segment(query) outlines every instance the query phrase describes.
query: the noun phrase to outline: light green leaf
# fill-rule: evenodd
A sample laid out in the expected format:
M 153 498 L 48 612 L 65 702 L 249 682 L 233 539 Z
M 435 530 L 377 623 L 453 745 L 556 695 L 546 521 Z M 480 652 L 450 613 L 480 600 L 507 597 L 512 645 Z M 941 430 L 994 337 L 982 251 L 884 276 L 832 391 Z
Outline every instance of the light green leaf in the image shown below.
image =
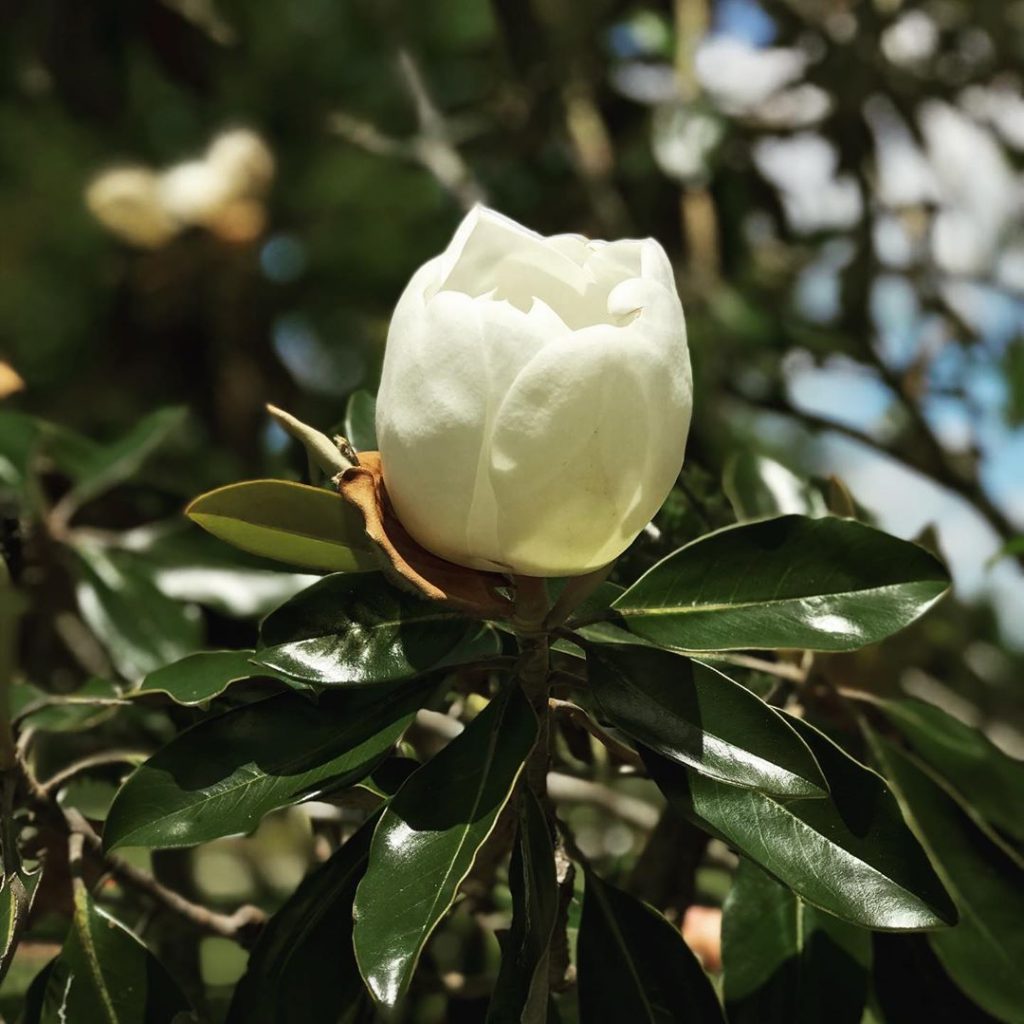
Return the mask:
M 375 429 L 376 397 L 366 390 L 361 389 L 354 392 L 348 399 L 344 423 L 344 435 L 357 452 L 377 450 L 378 446 Z
M 245 551 L 292 564 L 330 572 L 368 572 L 382 567 L 377 551 L 365 533 L 364 524 L 359 512 L 339 495 L 324 489 L 278 480 L 254 480 L 228 485 L 196 498 L 186 511 L 191 519 L 213 535 Z
M 793 515 L 725 528 L 695 541 L 663 559 L 614 602 L 613 610 L 630 632 L 663 646 L 688 651 L 791 648 L 830 651 L 852 650 L 884 639 L 916 620 L 948 589 L 949 577 L 943 566 L 927 551 L 855 521 L 827 517 L 815 519 Z
M 519 686 L 512 683 L 486 707 L 458 737 L 408 779 L 386 809 L 373 838 L 368 869 L 356 892 L 354 942 L 358 967 L 376 1001 L 393 1008 L 406 991 L 425 943 L 451 904 L 508 799 L 537 736 L 537 719 Z

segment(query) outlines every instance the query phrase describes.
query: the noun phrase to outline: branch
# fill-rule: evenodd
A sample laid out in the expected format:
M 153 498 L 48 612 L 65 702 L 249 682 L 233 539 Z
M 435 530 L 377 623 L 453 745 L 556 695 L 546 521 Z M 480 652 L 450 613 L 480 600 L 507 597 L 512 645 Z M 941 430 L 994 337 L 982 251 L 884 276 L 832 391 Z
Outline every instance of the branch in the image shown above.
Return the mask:
M 149 756 L 146 751 L 116 750 L 114 751 L 103 751 L 84 757 L 61 770 L 39 785 L 38 790 L 41 796 L 50 797 L 76 777 L 94 768 L 117 764 L 131 763 Z
M 584 803 L 599 807 L 618 817 L 628 824 L 645 831 L 653 830 L 659 818 L 658 809 L 645 801 L 618 792 L 604 785 L 552 771 L 548 776 L 548 793 L 555 802 Z
M 219 913 L 191 901 L 180 894 L 164 886 L 151 875 L 137 868 L 113 854 L 103 852 L 101 839 L 85 818 L 76 809 L 68 808 L 62 810 L 69 834 L 69 841 L 84 844 L 85 849 L 98 858 L 110 873 L 123 884 L 146 894 L 158 904 L 185 919 L 202 932 L 236 941 L 245 948 L 251 948 L 266 921 L 265 912 L 252 905 L 243 905 L 230 915 Z
M 571 702 L 550 697 L 549 706 L 553 711 L 569 719 L 586 731 L 622 761 L 636 768 L 643 768 L 643 763 L 640 757 L 632 748 L 618 740 L 601 728 L 582 707 Z

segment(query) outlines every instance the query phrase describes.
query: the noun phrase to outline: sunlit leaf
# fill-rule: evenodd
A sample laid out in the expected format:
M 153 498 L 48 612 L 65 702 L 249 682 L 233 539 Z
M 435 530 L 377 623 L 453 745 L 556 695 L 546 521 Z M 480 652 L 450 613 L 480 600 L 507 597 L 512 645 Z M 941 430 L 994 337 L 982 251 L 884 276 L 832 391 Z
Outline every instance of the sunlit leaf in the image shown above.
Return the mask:
M 612 609 L 631 632 L 666 647 L 694 651 L 789 648 L 831 651 L 852 650 L 886 638 L 921 616 L 949 587 L 948 573 L 928 551 L 855 521 L 827 517 L 815 519 L 793 515 L 726 528 L 696 540 L 660 561 L 617 600 Z
M 110 810 L 103 835 L 106 849 L 122 846 L 174 847 L 191 845 L 226 835 L 251 831 L 267 812 L 332 788 L 361 781 L 390 752 L 418 709 L 429 702 L 436 684 L 417 682 L 406 685 L 346 690 L 324 695 L 317 703 L 291 692 L 237 708 L 202 722 L 181 734 L 137 769 L 122 786 Z
M 537 718 L 518 685 L 511 684 L 457 737 L 409 778 L 389 804 L 374 835 L 368 869 L 356 893 L 354 942 L 359 969 L 375 998 L 386 1006 L 394 1006 L 406 991 L 424 945 L 449 907 L 508 799 L 537 736 Z
M 808 903 L 862 927 L 895 930 L 934 928 L 957 921 L 956 909 L 925 854 L 902 819 L 900 809 L 882 778 L 850 757 L 816 729 L 791 716 L 790 721 L 813 752 L 829 786 L 830 795 L 827 799 L 782 801 L 767 794 L 722 784 L 676 765 L 649 751 L 642 752 L 650 773 L 672 804 L 700 827 L 722 838 L 801 896 Z
M 809 748 L 789 725 L 787 720 L 746 689 L 708 665 L 659 648 L 621 645 L 599 646 L 588 646 L 589 681 L 599 705 L 610 722 L 627 734 L 666 757 L 717 780 L 786 797 L 822 797 L 828 789 Z
M 381 568 L 375 547 L 366 536 L 363 521 L 357 510 L 339 495 L 325 489 L 279 480 L 255 480 L 228 485 L 196 498 L 186 511 L 191 519 L 213 535 L 248 552 L 292 564 L 330 572 L 364 572 Z

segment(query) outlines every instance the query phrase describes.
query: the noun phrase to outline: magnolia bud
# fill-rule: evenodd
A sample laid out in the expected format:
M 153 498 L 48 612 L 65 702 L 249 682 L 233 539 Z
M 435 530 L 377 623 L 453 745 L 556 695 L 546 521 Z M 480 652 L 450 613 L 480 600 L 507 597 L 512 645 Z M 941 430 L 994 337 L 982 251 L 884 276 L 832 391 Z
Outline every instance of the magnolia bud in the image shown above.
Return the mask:
M 179 230 L 178 222 L 166 211 L 160 192 L 160 183 L 157 175 L 144 167 L 122 167 L 102 172 L 91 181 L 86 190 L 85 201 L 89 210 L 104 227 L 131 244 L 147 248 L 157 248 L 169 242 Z
M 680 469 L 692 412 L 692 383 L 684 319 L 669 260 L 655 240 L 590 241 L 578 235 L 541 236 L 495 212 L 478 206 L 463 220 L 447 250 L 417 271 L 399 300 L 390 325 L 375 423 L 387 491 L 403 526 L 426 549 L 460 565 L 537 576 L 566 576 L 584 574 L 613 561 L 631 542 L 664 502 Z

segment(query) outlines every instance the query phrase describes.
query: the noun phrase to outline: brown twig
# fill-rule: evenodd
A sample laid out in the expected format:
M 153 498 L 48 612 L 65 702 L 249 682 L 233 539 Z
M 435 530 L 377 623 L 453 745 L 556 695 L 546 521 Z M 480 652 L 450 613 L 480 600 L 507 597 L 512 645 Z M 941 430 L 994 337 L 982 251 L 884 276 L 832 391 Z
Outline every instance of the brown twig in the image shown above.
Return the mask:
M 148 753 L 143 751 L 116 750 L 112 751 L 102 751 L 82 758 L 57 772 L 44 782 L 39 784 L 39 793 L 48 798 L 78 776 L 94 768 L 117 764 L 130 763 L 148 757 Z
M 601 728 L 582 707 L 572 702 L 550 697 L 548 704 L 552 711 L 566 717 L 585 730 L 596 739 L 620 760 L 636 768 L 643 768 L 643 763 L 640 757 L 632 748 L 621 742 Z
M 113 854 L 104 853 L 101 839 L 86 819 L 75 808 L 62 809 L 69 835 L 69 841 L 83 844 L 85 850 L 98 858 L 113 877 L 123 884 L 146 894 L 158 904 L 190 922 L 197 929 L 208 934 L 234 940 L 247 949 L 251 947 L 266 921 L 265 912 L 252 905 L 243 905 L 230 915 L 219 913 L 189 900 L 158 882 L 153 876 Z

